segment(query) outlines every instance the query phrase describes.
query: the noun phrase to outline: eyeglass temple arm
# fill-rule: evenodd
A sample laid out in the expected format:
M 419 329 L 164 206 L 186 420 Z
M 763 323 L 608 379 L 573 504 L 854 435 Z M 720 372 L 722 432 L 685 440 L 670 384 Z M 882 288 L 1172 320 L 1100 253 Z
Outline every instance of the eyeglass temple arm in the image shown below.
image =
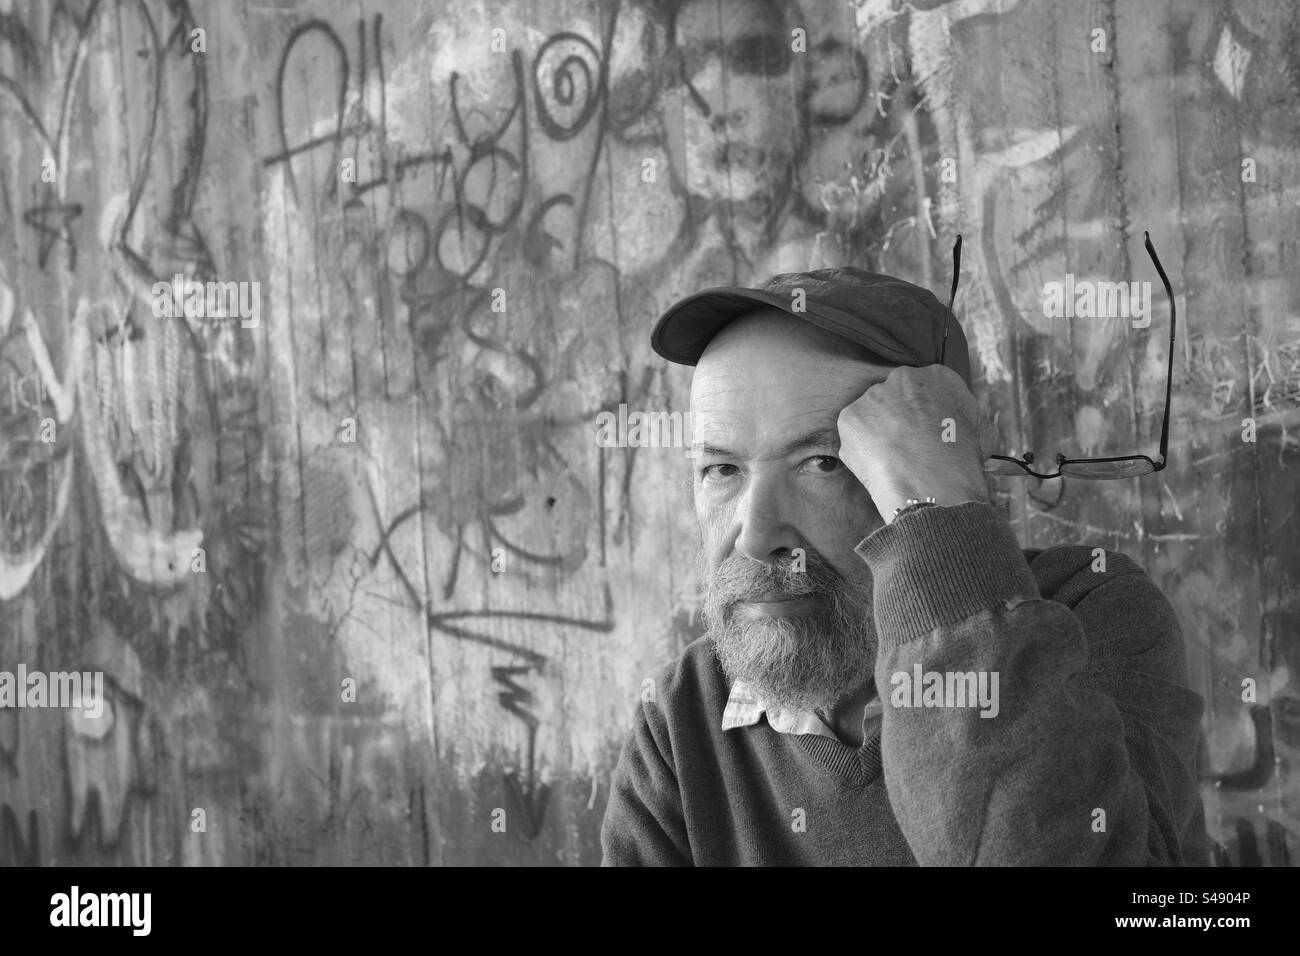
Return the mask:
M 1172 372 L 1173 367 L 1176 318 L 1176 305 L 1170 282 L 1155 251 L 1148 232 L 1144 232 L 1146 249 L 1155 266 L 1163 284 L 1170 303 L 1170 336 L 1165 407 L 1160 444 L 1160 454 L 1162 463 L 1167 460 L 1167 449 L 1171 406 Z
M 943 337 L 941 348 L 941 365 L 945 364 L 946 356 L 946 344 L 948 336 L 948 327 L 956 292 L 958 287 L 962 238 L 961 234 L 957 234 L 953 250 L 953 272 L 948 312 L 945 318 Z

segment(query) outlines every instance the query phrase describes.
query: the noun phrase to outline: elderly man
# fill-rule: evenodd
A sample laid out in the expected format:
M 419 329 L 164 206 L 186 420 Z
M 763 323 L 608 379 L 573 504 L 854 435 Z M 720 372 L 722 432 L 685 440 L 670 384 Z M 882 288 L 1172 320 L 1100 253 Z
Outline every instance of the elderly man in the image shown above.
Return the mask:
M 972 393 L 965 339 L 952 314 L 930 292 L 898 279 L 848 268 L 777 276 L 759 289 L 709 289 L 678 302 L 657 322 L 651 345 L 666 360 L 695 366 L 691 395 L 695 510 L 702 536 L 705 633 L 657 678 L 655 695 L 642 703 L 616 769 L 601 835 L 605 865 L 894 865 L 1203 864 L 1206 838 L 1195 770 L 1203 701 L 1185 686 L 1182 640 L 1172 607 L 1140 567 L 1123 555 L 1078 545 L 1023 551 L 988 492 L 983 465 L 991 449 Z

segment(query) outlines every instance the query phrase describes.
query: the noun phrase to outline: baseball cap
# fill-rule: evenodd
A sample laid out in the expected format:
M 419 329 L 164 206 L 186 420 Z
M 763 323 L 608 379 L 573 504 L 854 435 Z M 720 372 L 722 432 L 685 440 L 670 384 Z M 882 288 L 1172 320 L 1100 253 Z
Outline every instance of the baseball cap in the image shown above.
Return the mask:
M 966 337 L 955 317 L 929 290 L 895 277 L 849 266 L 776 275 L 758 287 L 711 287 L 678 300 L 658 320 L 650 336 L 653 351 L 673 363 L 695 366 L 711 339 L 731 321 L 761 306 L 772 306 L 861 345 L 885 360 L 901 365 L 920 366 L 940 363 L 946 319 L 947 343 L 943 361 L 970 385 L 971 375 Z M 959 245 L 955 251 L 955 266 L 959 266 Z

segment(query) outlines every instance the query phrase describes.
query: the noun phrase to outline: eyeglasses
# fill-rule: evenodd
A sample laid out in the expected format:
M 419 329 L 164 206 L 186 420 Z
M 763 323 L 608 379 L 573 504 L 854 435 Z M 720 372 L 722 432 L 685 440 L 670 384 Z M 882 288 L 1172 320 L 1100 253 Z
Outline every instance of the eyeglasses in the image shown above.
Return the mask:
M 1140 454 L 1106 458 L 1068 458 L 1059 452 L 1056 457 L 1056 471 L 1044 474 L 1033 470 L 1034 454 L 1027 450 L 1021 458 L 998 455 L 992 455 L 983 467 L 986 473 L 1002 476 L 1030 476 L 1045 479 L 1067 476 L 1093 480 L 1121 479 L 1154 473 L 1166 468 L 1176 319 L 1176 309 L 1171 285 L 1155 251 L 1148 232 L 1144 232 L 1146 250 L 1155 266 L 1167 294 L 1170 311 L 1170 330 L 1165 405 L 1159 449 L 1159 462 Z M 951 316 L 959 279 L 961 238 L 958 234 L 953 251 L 953 275 L 948 315 Z M 948 316 L 945 321 L 940 364 L 944 364 L 948 331 Z

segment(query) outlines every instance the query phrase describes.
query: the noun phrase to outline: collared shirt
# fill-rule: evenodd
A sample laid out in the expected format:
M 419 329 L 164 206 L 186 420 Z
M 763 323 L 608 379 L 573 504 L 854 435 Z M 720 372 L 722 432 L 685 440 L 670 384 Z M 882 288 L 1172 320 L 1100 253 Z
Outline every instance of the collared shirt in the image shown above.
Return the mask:
M 770 708 L 755 694 L 745 681 L 737 681 L 732 687 L 724 710 L 722 730 L 755 725 L 761 717 L 766 716 L 769 724 L 776 732 L 789 734 L 815 734 L 829 737 L 838 741 L 840 737 L 814 712 L 809 710 Z M 883 705 L 877 695 L 865 707 L 863 721 L 864 741 L 873 733 L 883 713 Z

